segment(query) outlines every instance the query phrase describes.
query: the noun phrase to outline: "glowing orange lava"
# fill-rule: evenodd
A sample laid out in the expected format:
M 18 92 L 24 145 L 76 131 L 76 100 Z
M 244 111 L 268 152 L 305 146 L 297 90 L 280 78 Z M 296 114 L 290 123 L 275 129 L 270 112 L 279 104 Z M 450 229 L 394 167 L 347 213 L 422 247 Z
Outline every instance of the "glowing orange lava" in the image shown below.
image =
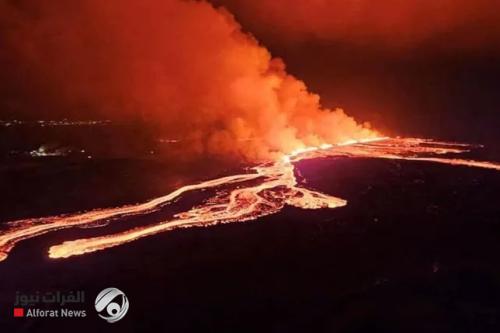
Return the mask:
M 50 247 L 49 258 L 63 258 L 97 251 L 127 243 L 148 236 L 174 229 L 198 226 L 209 226 L 221 223 L 242 222 L 279 212 L 286 204 L 305 209 L 336 208 L 347 205 L 346 200 L 304 188 L 298 184 L 294 172 L 294 162 L 304 159 L 324 157 L 360 157 L 414 160 L 493 169 L 500 170 L 500 163 L 477 161 L 453 158 L 437 157 L 452 153 L 462 153 L 470 150 L 473 146 L 462 144 L 411 138 L 378 138 L 367 140 L 351 141 L 336 145 L 325 144 L 318 147 L 309 147 L 297 150 L 283 157 L 274 163 L 253 167 L 253 172 L 224 177 L 182 187 L 166 195 L 141 204 L 112 208 L 95 210 L 79 214 L 20 220 L 7 223 L 8 228 L 0 233 L 0 261 L 5 260 L 14 246 L 20 241 L 60 229 L 75 227 L 102 227 L 101 222 L 117 221 L 126 216 L 148 214 L 172 203 L 186 192 L 212 188 L 219 190 L 211 198 L 187 211 L 175 215 L 172 219 L 155 224 L 97 237 L 72 240 Z

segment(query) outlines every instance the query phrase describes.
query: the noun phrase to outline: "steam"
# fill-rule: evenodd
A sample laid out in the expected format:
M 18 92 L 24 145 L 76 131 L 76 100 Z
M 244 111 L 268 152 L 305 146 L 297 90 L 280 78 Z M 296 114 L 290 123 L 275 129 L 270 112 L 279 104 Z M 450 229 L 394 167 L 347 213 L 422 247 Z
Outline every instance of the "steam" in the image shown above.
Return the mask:
M 242 32 L 240 26 L 226 9 L 216 9 L 206 2 L 171 0 L 95 0 L 77 1 L 55 0 L 48 2 L 24 0 L 12 5 L 0 4 L 0 33 L 3 54 L 0 59 L 6 65 L 10 88 L 15 91 L 7 97 L 2 95 L 3 104 L 33 113 L 46 112 L 88 118 L 88 114 L 96 113 L 112 119 L 144 119 L 146 123 L 153 123 L 165 136 L 182 139 L 188 154 L 214 154 L 240 157 L 250 160 L 266 160 L 305 146 L 373 137 L 375 133 L 366 125 L 360 125 L 341 110 L 330 110 L 321 108 L 319 96 L 309 92 L 303 82 L 286 73 L 283 61 L 275 58 L 251 36 Z

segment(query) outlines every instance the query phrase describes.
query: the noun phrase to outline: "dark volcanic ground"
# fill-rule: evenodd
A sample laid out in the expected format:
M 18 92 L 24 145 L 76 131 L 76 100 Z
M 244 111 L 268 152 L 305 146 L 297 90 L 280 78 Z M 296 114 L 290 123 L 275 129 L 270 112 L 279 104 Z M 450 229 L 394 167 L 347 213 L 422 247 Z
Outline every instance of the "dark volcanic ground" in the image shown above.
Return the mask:
M 287 207 L 281 213 L 251 222 L 180 230 L 160 234 L 107 250 L 63 260 L 49 260 L 46 253 L 49 246 L 73 238 L 103 233 L 104 229 L 66 230 L 49 234 L 20 243 L 0 266 L 0 326 L 2 332 L 148 332 L 406 332 L 500 332 L 500 266 L 498 258 L 500 226 L 498 196 L 500 189 L 500 173 L 495 171 L 415 162 L 360 159 L 319 159 L 299 162 L 297 169 L 306 186 L 348 199 L 348 206 L 333 210 L 308 211 Z M 93 161 L 74 165 L 37 167 L 35 175 L 27 169 L 2 168 L 2 181 L 9 186 L 2 198 L 3 202 L 1 214 L 3 219 L 85 208 L 97 204 L 110 205 L 136 201 L 168 192 L 175 185 L 174 176 L 169 183 L 165 169 L 152 162 L 117 163 Z M 86 291 L 87 319 L 45 319 L 11 318 L 16 291 L 25 292 L 81 289 Z M 110 286 L 121 288 L 129 297 L 130 309 L 125 318 L 118 323 L 108 324 L 97 316 L 92 304 L 98 292 Z M 9 199 L 9 192 L 15 192 L 16 200 Z M 85 185 L 87 179 L 94 179 L 94 183 Z

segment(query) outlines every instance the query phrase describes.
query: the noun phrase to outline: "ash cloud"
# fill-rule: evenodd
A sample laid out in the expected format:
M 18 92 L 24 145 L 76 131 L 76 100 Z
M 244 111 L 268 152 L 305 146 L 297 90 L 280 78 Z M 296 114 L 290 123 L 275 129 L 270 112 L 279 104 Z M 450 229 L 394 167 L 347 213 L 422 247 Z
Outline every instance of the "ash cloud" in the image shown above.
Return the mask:
M 274 57 L 251 36 L 242 32 L 239 25 L 228 11 L 222 8 L 218 9 L 205 2 L 170 0 L 95 0 L 75 1 L 55 0 L 48 2 L 24 0 L 1 3 L 0 34 L 3 52 L 0 59 L 8 79 L 2 86 L 1 102 L 4 112 L 52 115 L 68 115 L 82 119 L 95 114 L 113 119 L 141 119 L 159 129 L 162 134 L 183 140 L 187 155 L 210 154 L 236 157 L 254 161 L 274 158 L 279 152 L 287 152 L 305 145 L 316 145 L 326 142 L 331 143 L 376 135 L 367 125 L 360 125 L 340 109 L 330 110 L 322 108 L 318 96 L 309 92 L 303 82 L 286 73 L 283 61 Z

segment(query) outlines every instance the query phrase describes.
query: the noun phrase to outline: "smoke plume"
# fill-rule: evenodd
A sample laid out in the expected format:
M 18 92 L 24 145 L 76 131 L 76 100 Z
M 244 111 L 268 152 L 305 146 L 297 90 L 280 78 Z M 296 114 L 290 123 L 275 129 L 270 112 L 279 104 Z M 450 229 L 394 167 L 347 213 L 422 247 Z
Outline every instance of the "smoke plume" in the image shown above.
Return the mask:
M 8 79 L 2 86 L 2 108 L 22 112 L 55 114 L 83 118 L 95 113 L 113 119 L 142 119 L 157 126 L 165 136 L 182 139 L 189 154 L 216 154 L 242 157 L 252 161 L 273 158 L 277 154 L 305 146 L 369 137 L 375 134 L 368 126 L 358 124 L 339 109 L 334 110 L 322 109 L 318 95 L 309 92 L 303 82 L 286 73 L 283 61 L 274 57 L 251 36 L 242 32 L 239 25 L 228 11 L 216 8 L 205 2 L 170 0 L 91 0 L 73 1 L 59 0 L 47 1 L 24 0 L 0 3 L 0 33 L 2 54 L 0 60 Z

